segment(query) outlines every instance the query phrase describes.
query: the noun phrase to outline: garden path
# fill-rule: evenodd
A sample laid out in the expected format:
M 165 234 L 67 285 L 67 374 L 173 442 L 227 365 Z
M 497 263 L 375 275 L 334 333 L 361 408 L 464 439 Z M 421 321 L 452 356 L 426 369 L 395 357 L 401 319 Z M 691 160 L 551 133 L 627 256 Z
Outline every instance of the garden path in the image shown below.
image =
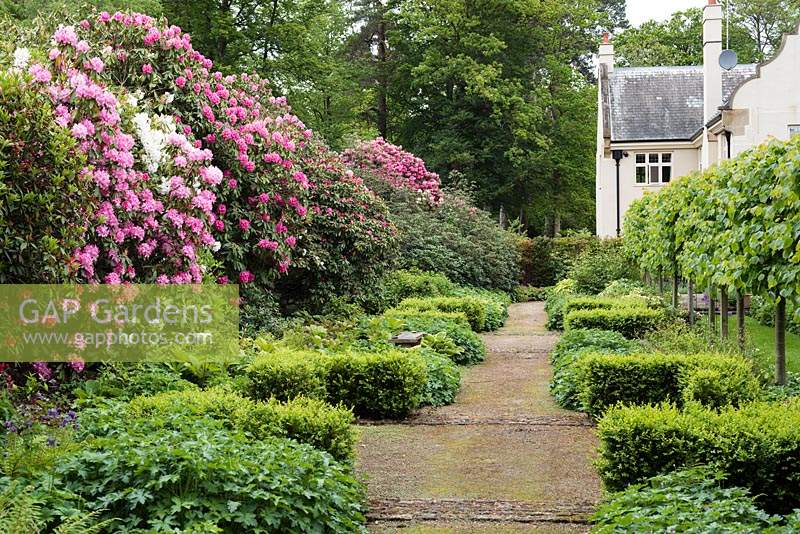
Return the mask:
M 484 336 L 488 353 L 485 363 L 465 370 L 461 390 L 453 406 L 421 410 L 403 423 L 364 422 L 358 452 L 358 469 L 367 479 L 369 499 L 369 527 L 371 532 L 444 533 L 569 533 L 588 531 L 587 519 L 600 496 L 600 483 L 591 464 L 597 444 L 593 427 L 585 416 L 558 408 L 548 391 L 551 374 L 548 355 L 558 337 L 546 330 L 543 303 L 513 304 L 507 324 L 500 331 Z

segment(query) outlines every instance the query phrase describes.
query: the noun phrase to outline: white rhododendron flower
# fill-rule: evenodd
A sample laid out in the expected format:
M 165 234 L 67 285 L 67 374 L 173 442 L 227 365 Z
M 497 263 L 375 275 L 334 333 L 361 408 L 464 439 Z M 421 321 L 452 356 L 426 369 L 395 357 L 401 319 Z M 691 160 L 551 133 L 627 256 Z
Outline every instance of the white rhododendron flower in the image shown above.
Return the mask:
M 18 48 L 14 51 L 13 58 L 13 67 L 21 70 L 25 70 L 29 64 L 30 58 L 30 51 L 26 48 Z

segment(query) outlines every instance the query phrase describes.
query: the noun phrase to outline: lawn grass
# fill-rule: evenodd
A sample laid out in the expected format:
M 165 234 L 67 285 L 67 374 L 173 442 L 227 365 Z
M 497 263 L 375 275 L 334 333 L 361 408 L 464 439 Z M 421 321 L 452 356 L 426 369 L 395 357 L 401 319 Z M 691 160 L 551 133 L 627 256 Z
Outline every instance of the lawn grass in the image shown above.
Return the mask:
M 773 327 L 766 326 L 762 325 L 753 319 L 749 317 L 746 319 L 747 339 L 748 345 L 756 349 L 754 353 L 755 358 L 761 368 L 770 373 L 774 372 L 775 335 Z M 787 371 L 794 372 L 800 373 L 800 336 L 787 332 L 786 337 L 787 353 Z

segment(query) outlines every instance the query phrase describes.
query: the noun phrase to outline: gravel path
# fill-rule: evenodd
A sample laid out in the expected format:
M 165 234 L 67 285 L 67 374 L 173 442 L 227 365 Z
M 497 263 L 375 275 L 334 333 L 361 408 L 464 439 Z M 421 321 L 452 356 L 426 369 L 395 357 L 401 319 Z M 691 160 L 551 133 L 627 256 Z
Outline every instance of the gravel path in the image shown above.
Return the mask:
M 370 506 L 368 519 L 371 532 L 437 533 L 568 533 L 588 531 L 587 519 L 600 497 L 600 483 L 591 464 L 597 444 L 593 428 L 585 416 L 559 408 L 548 393 L 551 372 L 547 357 L 558 337 L 546 331 L 542 303 L 513 304 L 507 325 L 496 333 L 484 336 L 489 354 L 485 363 L 465 370 L 461 391 L 453 406 L 422 410 L 401 424 L 363 421 L 357 466 L 368 483 Z

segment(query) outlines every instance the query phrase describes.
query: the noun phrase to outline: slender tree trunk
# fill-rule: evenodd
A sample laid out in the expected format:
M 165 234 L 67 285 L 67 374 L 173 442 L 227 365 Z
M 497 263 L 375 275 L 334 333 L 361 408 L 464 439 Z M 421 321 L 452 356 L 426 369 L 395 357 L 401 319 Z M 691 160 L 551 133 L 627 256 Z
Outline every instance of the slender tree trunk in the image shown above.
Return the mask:
M 737 338 L 739 347 L 743 352 L 745 349 L 746 338 L 745 323 L 745 296 L 743 290 L 739 289 L 736 296 L 737 302 Z
M 716 318 L 715 301 L 713 297 L 713 288 L 710 284 L 708 287 L 708 313 L 710 333 L 713 335 L 716 331 Z
M 776 306 L 775 315 L 775 331 L 776 353 L 775 382 L 779 385 L 785 385 L 787 377 L 786 374 L 786 342 L 785 338 L 786 330 L 786 300 L 779 296 Z
M 729 305 L 727 289 L 726 287 L 720 287 L 720 303 L 721 335 L 722 339 L 727 340 L 729 337 L 729 322 L 728 309 Z
M 672 304 L 673 308 L 677 309 L 679 305 L 679 276 L 677 271 L 673 274 L 672 287 Z
M 659 271 L 658 280 L 658 287 L 659 295 L 663 296 L 664 292 L 664 280 L 663 271 Z
M 379 66 L 378 84 L 379 83 L 377 108 L 378 106 L 377 126 L 381 136 L 386 140 L 388 137 L 388 99 L 387 95 L 388 91 L 387 54 L 386 30 L 385 13 L 382 12 L 378 26 L 377 37 L 377 51 Z
M 689 277 L 688 284 L 688 298 L 689 320 L 689 324 L 694 326 L 695 322 L 695 305 L 694 285 L 693 280 Z
M 554 214 L 554 220 L 553 237 L 560 237 L 562 228 L 562 221 L 560 212 L 556 211 Z

